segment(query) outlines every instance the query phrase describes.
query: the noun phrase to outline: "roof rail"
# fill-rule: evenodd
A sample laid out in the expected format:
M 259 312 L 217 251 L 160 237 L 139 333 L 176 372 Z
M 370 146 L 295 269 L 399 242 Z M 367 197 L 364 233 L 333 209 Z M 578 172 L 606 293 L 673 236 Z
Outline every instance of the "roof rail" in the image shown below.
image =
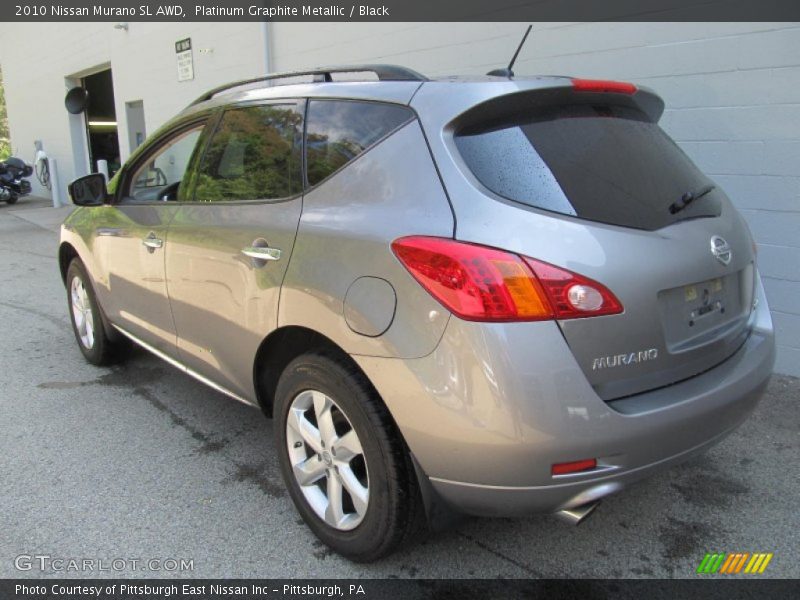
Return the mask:
M 427 81 L 426 77 L 411 69 L 402 66 L 383 64 L 362 65 L 339 66 L 324 68 L 276 73 L 226 84 L 215 88 L 207 92 L 191 103 L 194 105 L 209 100 L 224 91 L 251 84 L 301 76 L 314 76 L 314 82 L 333 82 L 333 73 L 374 73 L 380 81 Z

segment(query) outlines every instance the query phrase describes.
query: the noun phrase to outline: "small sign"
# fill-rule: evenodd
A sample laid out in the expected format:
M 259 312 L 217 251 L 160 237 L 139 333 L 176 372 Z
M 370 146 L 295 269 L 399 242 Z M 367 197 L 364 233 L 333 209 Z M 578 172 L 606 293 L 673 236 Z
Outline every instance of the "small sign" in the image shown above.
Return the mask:
M 194 80 L 193 60 L 191 38 L 186 38 L 176 42 L 175 46 L 177 61 L 178 82 L 185 81 Z

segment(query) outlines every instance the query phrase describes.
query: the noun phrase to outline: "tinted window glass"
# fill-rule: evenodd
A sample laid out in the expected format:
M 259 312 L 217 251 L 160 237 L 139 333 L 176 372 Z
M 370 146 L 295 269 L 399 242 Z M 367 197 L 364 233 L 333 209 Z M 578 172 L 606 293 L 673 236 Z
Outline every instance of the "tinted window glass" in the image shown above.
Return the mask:
M 163 198 L 174 199 L 178 194 L 177 186 L 181 183 L 203 128 L 202 125 L 189 130 L 173 138 L 159 149 L 138 168 L 131 178 L 131 187 L 123 201 L 155 201 Z
M 302 189 L 302 176 L 300 154 L 300 141 L 302 134 L 302 117 L 294 105 L 268 105 L 233 109 L 225 112 L 207 148 L 198 171 L 194 197 L 196 201 L 252 200 L 282 198 L 298 194 Z
M 313 100 L 309 104 L 306 142 L 308 183 L 312 186 L 322 181 L 392 131 L 413 118 L 413 113 L 405 107 L 396 105 L 367 102 L 347 101 Z
M 622 107 L 581 105 L 554 107 L 542 110 L 539 114 L 513 119 L 487 130 L 472 126 L 456 134 L 456 144 L 467 165 L 482 184 L 499 195 L 534 207 L 590 220 L 654 231 L 680 219 L 719 215 L 721 191 L 715 190 L 673 215 L 669 207 L 688 192 L 698 193 L 711 184 L 684 153 L 658 126 L 637 110 Z

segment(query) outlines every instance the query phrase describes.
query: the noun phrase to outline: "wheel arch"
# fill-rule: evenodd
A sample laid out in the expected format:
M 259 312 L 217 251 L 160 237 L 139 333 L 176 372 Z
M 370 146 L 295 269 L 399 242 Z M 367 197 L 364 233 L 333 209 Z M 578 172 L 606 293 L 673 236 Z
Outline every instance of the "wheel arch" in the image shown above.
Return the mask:
M 256 354 L 253 370 L 254 384 L 258 404 L 267 417 L 273 418 L 274 395 L 281 374 L 291 361 L 302 354 L 313 351 L 324 352 L 344 361 L 363 375 L 364 379 L 375 391 L 375 395 L 384 406 L 389 417 L 413 467 L 412 474 L 417 480 L 423 503 L 426 521 L 433 532 L 446 529 L 460 521 L 461 515 L 442 499 L 431 485 L 430 481 L 412 453 L 402 432 L 388 407 L 370 379 L 348 353 L 327 337 L 311 329 L 300 326 L 285 326 L 274 331 L 263 340 Z
M 291 361 L 302 354 L 315 351 L 328 353 L 362 371 L 348 353 L 327 337 L 311 329 L 300 326 L 284 326 L 270 333 L 261 343 L 256 353 L 253 368 L 253 379 L 257 402 L 266 416 L 271 418 L 274 401 L 274 394 L 281 374 Z
M 97 294 L 95 286 L 95 282 L 91 279 L 91 275 L 85 262 L 80 255 L 75 247 L 68 241 L 60 242 L 58 253 L 58 259 L 60 275 L 66 288 L 67 285 L 67 272 L 72 261 L 77 258 L 81 262 L 89 277 L 89 284 L 92 288 L 102 321 L 105 328 L 106 334 L 110 341 L 117 343 L 124 341 L 125 339 L 113 326 L 104 309 Z
M 58 256 L 59 268 L 62 280 L 62 281 L 66 286 L 66 276 L 69 265 L 74 258 L 79 257 L 78 253 L 74 246 L 68 242 L 62 242 L 59 247 Z

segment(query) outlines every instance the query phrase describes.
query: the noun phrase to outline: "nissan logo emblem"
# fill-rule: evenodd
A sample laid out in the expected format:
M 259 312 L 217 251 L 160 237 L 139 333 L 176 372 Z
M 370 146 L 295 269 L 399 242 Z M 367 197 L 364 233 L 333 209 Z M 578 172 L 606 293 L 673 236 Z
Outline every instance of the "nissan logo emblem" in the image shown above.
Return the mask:
M 715 235 L 710 240 L 711 252 L 718 261 L 724 265 L 729 265 L 732 259 L 732 251 L 728 243 L 724 238 Z

